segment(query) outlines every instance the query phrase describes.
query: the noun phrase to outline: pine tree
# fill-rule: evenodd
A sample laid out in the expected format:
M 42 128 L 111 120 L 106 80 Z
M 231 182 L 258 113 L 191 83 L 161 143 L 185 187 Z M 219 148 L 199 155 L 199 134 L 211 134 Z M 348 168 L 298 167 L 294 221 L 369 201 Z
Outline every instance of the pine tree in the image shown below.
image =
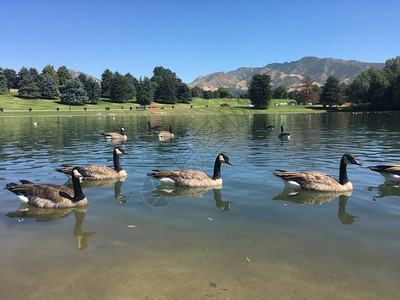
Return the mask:
M 41 97 L 47 99 L 54 99 L 58 97 L 59 95 L 59 91 L 53 77 L 50 74 L 47 73 L 40 75 L 40 83 L 39 85 Z
M 260 109 L 267 109 L 271 101 L 272 96 L 271 83 L 271 77 L 267 74 L 256 74 L 250 79 L 248 94 L 249 92 L 249 97 L 251 101 L 255 108 Z
M 74 79 L 70 79 L 66 81 L 65 81 L 64 85 L 60 87 L 61 97 L 61 103 L 65 104 L 74 105 L 81 105 L 85 104 L 88 100 L 88 97 L 83 85 L 80 81 L 79 79 L 75 78 Z
M 108 69 L 106 69 L 101 76 L 102 81 L 101 82 L 101 96 L 106 98 L 110 98 L 111 96 L 111 88 L 113 76 L 113 73 Z

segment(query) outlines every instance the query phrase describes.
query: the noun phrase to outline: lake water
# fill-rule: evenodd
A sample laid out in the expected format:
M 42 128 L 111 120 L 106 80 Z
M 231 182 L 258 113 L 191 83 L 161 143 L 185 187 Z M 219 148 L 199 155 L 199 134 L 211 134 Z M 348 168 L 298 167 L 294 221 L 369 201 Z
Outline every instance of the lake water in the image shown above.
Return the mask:
M 324 114 L 275 115 L 131 116 L 0 118 L 0 289 L 3 299 L 35 298 L 76 299 L 319 299 L 392 299 L 400 297 L 400 187 L 384 184 L 384 178 L 366 167 L 383 163 L 400 163 L 400 113 L 329 113 Z M 112 166 L 112 151 L 115 145 L 103 139 L 101 131 L 118 131 L 120 125 L 125 127 L 128 138 L 123 147 L 130 153 L 121 158 L 121 165 L 129 174 L 125 181 L 83 190 L 89 201 L 88 208 L 56 210 L 42 210 L 22 205 L 14 194 L 2 188 L 8 183 L 24 179 L 39 183 L 70 184 L 66 175 L 53 171 L 62 164 L 104 164 Z M 322 171 L 337 177 L 340 158 L 345 153 L 352 153 L 364 166 L 348 166 L 348 175 L 355 188 L 351 195 L 329 195 L 309 192 L 292 195 L 272 173 L 273 169 Z M 220 152 L 227 154 L 234 166 L 222 165 L 223 189 L 168 189 L 145 175 L 153 169 L 170 169 L 193 168 L 212 174 L 214 160 Z M 161 141 L 147 128 L 147 120 L 166 129 L 172 124 L 176 138 L 169 141 Z M 277 139 L 281 123 L 292 136 L 290 142 Z M 272 131 L 263 130 L 263 123 L 276 126 Z

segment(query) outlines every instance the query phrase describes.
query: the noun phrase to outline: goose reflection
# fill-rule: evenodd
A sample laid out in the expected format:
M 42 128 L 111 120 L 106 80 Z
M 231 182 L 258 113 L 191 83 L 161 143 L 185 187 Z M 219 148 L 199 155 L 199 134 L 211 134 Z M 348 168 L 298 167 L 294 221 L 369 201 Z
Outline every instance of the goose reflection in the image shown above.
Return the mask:
M 372 191 L 376 190 L 378 193 L 378 195 L 373 197 L 376 199 L 379 198 L 383 198 L 387 196 L 396 196 L 400 197 L 400 183 L 396 183 L 385 181 L 386 182 L 376 187 L 368 187 L 367 189 L 368 191 Z
M 83 207 L 51 209 L 46 208 L 46 209 L 34 207 L 29 205 L 22 202 L 18 210 L 10 212 L 5 215 L 11 218 L 18 218 L 19 221 L 25 219 L 30 218 L 34 219 L 38 222 L 49 222 L 61 219 L 67 217 L 72 213 L 74 214 L 75 218 L 75 224 L 73 232 L 75 239 L 76 243 L 76 247 L 78 251 L 84 250 L 88 247 L 88 243 L 91 236 L 95 234 L 95 232 L 83 232 L 81 228 L 87 211 L 87 207 Z
M 293 189 L 285 188 L 281 193 L 273 198 L 273 200 L 277 200 L 286 201 L 296 204 L 303 205 L 320 205 L 324 203 L 331 203 L 334 199 L 339 198 L 339 202 L 338 217 L 342 224 L 349 225 L 353 224 L 358 217 L 346 213 L 345 209 L 348 199 L 352 193 L 351 191 L 345 192 L 322 192 L 302 190 L 298 192 L 293 192 Z
M 228 211 L 232 203 L 228 201 L 222 201 L 221 190 L 223 186 L 211 187 L 196 187 L 176 186 L 164 185 L 162 184 L 157 186 L 155 190 L 151 192 L 156 198 L 165 197 L 163 198 L 175 197 L 198 198 L 202 198 L 205 193 L 213 189 L 214 198 L 216 207 L 224 211 Z M 168 201 L 166 203 L 170 203 L 173 201 Z
M 82 190 L 85 190 L 97 188 L 105 188 L 114 185 L 114 197 L 117 199 L 123 199 L 127 197 L 123 195 L 121 195 L 121 187 L 126 178 L 112 178 L 114 179 L 94 180 L 84 180 L 81 182 L 81 186 Z M 71 179 L 67 179 L 69 180 L 65 183 L 65 186 L 69 187 L 73 185 Z

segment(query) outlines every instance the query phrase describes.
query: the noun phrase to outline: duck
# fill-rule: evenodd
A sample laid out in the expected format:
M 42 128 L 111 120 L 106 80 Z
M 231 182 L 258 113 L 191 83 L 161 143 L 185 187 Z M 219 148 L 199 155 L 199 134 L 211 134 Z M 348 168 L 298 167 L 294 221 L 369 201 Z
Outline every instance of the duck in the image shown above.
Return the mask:
M 172 132 L 172 125 L 169 126 L 169 131 L 154 131 L 154 134 L 158 134 L 160 140 L 165 139 L 167 139 L 174 138 L 174 134 Z
M 268 125 L 268 127 L 264 121 L 264 130 L 270 130 L 274 129 L 274 126 L 272 125 Z
M 88 206 L 88 201 L 81 188 L 80 180 L 83 176 L 88 177 L 92 176 L 84 168 L 78 167 L 74 167 L 72 171 L 72 175 L 73 189 L 61 185 L 47 184 L 36 184 L 26 180 L 20 180 L 21 184 L 12 183 L 8 183 L 5 188 L 17 195 L 21 201 L 27 203 L 32 206 L 42 208 L 67 208 Z
M 284 139 L 290 139 L 290 133 L 286 132 L 284 132 L 284 127 L 285 126 L 281 125 L 281 131 L 278 136 L 279 138 Z
M 282 179 L 282 180 L 286 186 L 295 188 L 297 190 L 310 190 L 324 192 L 344 192 L 351 191 L 353 187 L 347 176 L 347 165 L 352 164 L 361 166 L 361 164 L 357 161 L 353 155 L 349 154 L 344 154 L 341 159 L 340 164 L 339 181 L 327 174 L 318 172 L 303 171 L 301 172 L 290 172 L 282 170 L 275 170 L 274 175 Z
M 119 162 L 119 157 L 123 155 L 128 154 L 122 147 L 115 147 L 113 151 L 113 157 L 114 169 L 107 166 L 101 165 L 93 165 L 79 166 L 92 175 L 88 177 L 84 176 L 83 175 L 83 179 L 92 180 L 119 179 L 123 179 L 127 177 L 127 173 L 121 166 Z M 64 168 L 56 169 L 56 171 L 63 173 L 67 175 L 71 175 L 74 167 L 67 165 L 63 165 Z
M 383 165 L 379 165 L 367 167 L 371 170 L 380 173 L 386 180 L 394 182 L 400 182 L 400 164 L 387 164 Z
M 197 170 L 188 169 L 184 170 L 153 170 L 154 172 L 146 174 L 149 176 L 154 178 L 158 180 L 162 183 L 168 184 L 172 184 L 178 186 L 200 187 L 217 186 L 222 185 L 221 170 L 220 172 L 221 163 L 225 163 L 229 165 L 233 166 L 228 157 L 224 154 L 220 152 L 216 158 L 214 166 L 214 172 L 212 177 L 204 172 Z
M 120 133 L 114 132 L 102 132 L 101 134 L 107 138 L 108 139 L 114 139 L 123 140 L 127 140 L 127 136 L 124 134 L 125 128 L 121 127 L 120 129 Z
M 156 125 L 152 126 L 149 120 L 148 123 L 149 130 L 156 129 L 158 129 L 162 126 Z

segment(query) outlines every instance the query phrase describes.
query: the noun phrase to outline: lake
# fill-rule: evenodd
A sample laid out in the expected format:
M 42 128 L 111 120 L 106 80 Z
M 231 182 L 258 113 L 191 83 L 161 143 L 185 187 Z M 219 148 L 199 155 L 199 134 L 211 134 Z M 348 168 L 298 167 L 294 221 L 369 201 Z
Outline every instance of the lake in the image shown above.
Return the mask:
M 400 293 L 400 187 L 384 183 L 383 176 L 370 170 L 366 166 L 387 163 L 400 163 L 400 113 L 377 113 L 345 113 L 266 115 L 130 116 L 0 118 L 0 290 L 4 299 L 36 298 L 75 299 L 93 298 L 110 299 L 332 299 L 395 299 Z M 7 183 L 25 179 L 36 183 L 71 184 L 66 175 L 54 171 L 62 164 L 96 164 L 112 166 L 112 150 L 117 145 L 107 141 L 99 134 L 103 131 L 117 131 L 124 125 L 128 139 L 122 146 L 130 153 L 120 158 L 121 165 L 129 174 L 124 182 L 97 183 L 97 187 L 83 185 L 89 204 L 85 208 L 50 210 L 33 208 L 21 203 L 15 195 L 4 188 Z M 355 190 L 347 195 L 333 195 L 310 192 L 295 194 L 271 173 L 276 169 L 321 171 L 338 178 L 340 158 L 345 153 L 352 153 L 363 166 L 349 165 L 347 171 Z M 223 189 L 179 189 L 162 185 L 145 175 L 153 169 L 200 169 L 212 175 L 215 157 L 224 152 L 235 166 L 222 165 Z M 161 141 L 148 128 L 147 121 L 160 125 L 164 131 L 172 124 L 175 136 L 173 140 Z M 278 139 L 281 124 L 292 134 L 289 141 Z M 264 124 L 276 126 L 273 130 L 263 130 Z

